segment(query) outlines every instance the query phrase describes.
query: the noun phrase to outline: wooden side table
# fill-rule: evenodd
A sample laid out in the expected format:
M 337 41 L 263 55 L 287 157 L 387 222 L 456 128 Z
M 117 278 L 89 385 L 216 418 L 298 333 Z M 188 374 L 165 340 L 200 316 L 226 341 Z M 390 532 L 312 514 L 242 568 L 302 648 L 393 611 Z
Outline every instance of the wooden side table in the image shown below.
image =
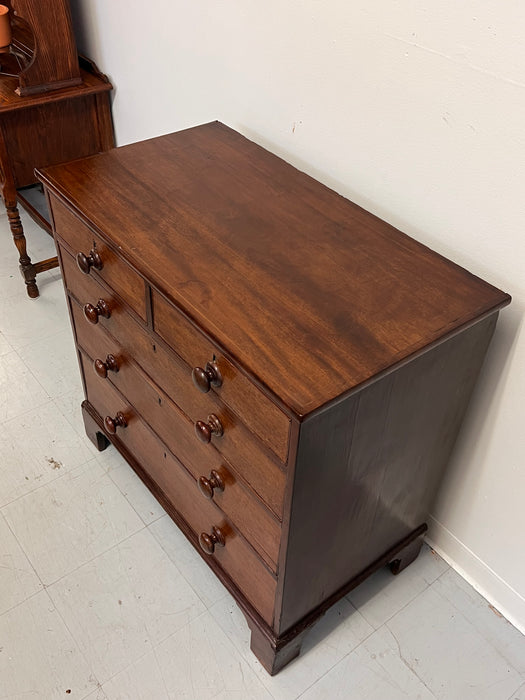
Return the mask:
M 80 58 L 82 84 L 53 91 L 20 96 L 15 91 L 18 85 L 18 77 L 0 75 L 0 185 L 14 241 L 20 256 L 20 268 L 30 298 L 39 297 L 36 274 L 58 266 L 57 257 L 33 263 L 27 251 L 25 236 L 18 212 L 18 202 L 51 234 L 51 225 L 24 193 L 24 189 L 38 182 L 34 174 L 35 167 L 43 167 L 87 156 L 110 149 L 115 146 L 109 96 L 112 86 L 108 79 L 89 60 Z

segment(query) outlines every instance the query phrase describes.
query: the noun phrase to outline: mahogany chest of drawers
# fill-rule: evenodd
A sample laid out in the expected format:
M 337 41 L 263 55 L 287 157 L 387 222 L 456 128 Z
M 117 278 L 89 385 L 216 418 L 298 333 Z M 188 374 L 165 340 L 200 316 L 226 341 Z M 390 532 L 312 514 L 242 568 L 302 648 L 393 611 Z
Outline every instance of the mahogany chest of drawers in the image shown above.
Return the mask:
M 44 170 L 38 174 L 46 188 L 77 345 L 86 398 L 82 406 L 87 434 L 101 450 L 111 441 L 130 463 L 238 601 L 252 632 L 251 647 L 269 673 L 275 673 L 299 653 L 305 631 L 334 603 L 379 567 L 389 563 L 395 574 L 417 557 L 426 527 L 426 518 L 452 449 L 500 310 L 510 297 L 391 227 L 220 123 L 216 122 Z

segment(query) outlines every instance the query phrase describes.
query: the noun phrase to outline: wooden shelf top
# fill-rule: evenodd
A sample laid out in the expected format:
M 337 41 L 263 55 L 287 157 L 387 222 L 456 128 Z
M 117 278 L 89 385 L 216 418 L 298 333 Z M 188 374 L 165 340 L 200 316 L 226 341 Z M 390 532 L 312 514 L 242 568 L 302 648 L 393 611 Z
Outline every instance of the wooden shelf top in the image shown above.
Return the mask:
M 43 170 L 39 177 L 156 287 L 184 311 L 199 327 L 204 328 L 253 378 L 301 417 L 370 381 L 510 302 L 509 296 L 367 212 L 219 122 L 213 123 L 123 147 L 97 156 Z
M 17 78 L 0 74 L 0 113 L 10 112 L 22 109 L 26 109 L 44 104 L 81 97 L 111 90 L 112 86 L 108 79 L 103 74 L 81 68 L 82 83 L 79 85 L 20 97 L 15 91 L 19 84 Z

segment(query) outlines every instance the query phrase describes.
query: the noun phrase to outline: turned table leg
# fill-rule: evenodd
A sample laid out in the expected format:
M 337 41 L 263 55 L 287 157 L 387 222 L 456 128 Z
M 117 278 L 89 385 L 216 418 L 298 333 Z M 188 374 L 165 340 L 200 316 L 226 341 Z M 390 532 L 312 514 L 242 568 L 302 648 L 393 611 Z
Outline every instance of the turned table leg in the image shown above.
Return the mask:
M 19 254 L 19 260 L 20 270 L 26 285 L 28 296 L 31 298 L 37 298 L 40 294 L 36 282 L 36 275 L 33 263 L 27 253 L 25 237 L 17 206 L 11 206 L 6 202 L 6 208 L 10 227 L 14 242 Z
M 36 270 L 27 253 L 25 236 L 17 205 L 17 193 L 15 183 L 11 171 L 11 166 L 4 140 L 3 133 L 0 133 L 0 172 L 2 193 L 7 213 L 9 223 L 14 242 L 19 254 L 19 260 L 20 270 L 25 282 L 29 297 L 36 298 L 40 295 L 38 289 L 36 282 Z

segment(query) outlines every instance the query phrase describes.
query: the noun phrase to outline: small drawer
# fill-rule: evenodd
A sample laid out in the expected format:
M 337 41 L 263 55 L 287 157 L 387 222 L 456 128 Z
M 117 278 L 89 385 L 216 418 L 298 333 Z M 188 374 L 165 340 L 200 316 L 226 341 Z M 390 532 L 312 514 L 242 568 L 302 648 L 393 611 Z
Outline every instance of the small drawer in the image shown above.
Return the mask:
M 233 468 L 218 451 L 202 444 L 196 438 L 193 424 L 163 392 L 146 376 L 111 336 L 98 326 L 88 331 L 80 307 L 72 300 L 72 311 L 77 331 L 78 343 L 91 359 L 95 358 L 91 370 L 100 381 L 110 381 L 129 401 L 155 432 L 192 474 L 197 481 L 201 478 L 201 499 L 206 494 L 216 502 L 271 568 L 276 572 L 278 558 L 281 528 L 277 518 L 244 486 Z M 284 474 L 277 468 L 274 477 L 274 488 L 284 491 Z
M 144 280 L 109 247 L 54 196 L 50 194 L 50 200 L 55 233 L 67 246 L 76 258 L 80 269 L 87 275 L 97 275 L 114 288 L 121 297 L 142 319 L 146 320 L 146 297 Z
M 151 431 L 134 410 L 109 383 L 99 382 L 90 367 L 90 360 L 82 354 L 88 399 L 103 421 L 108 415 L 117 433 L 107 436 L 114 442 L 122 444 L 154 482 L 190 527 L 197 539 L 202 534 L 213 534 L 213 528 L 218 528 L 224 536 L 224 546 L 215 546 L 215 551 L 208 556 L 215 558 L 220 566 L 258 611 L 268 624 L 272 625 L 276 585 L 276 579 L 259 559 L 254 551 L 215 504 L 199 497 L 195 480 Z
M 288 455 L 290 419 L 222 354 L 219 349 L 192 325 L 181 312 L 154 290 L 152 296 L 154 329 L 185 361 L 191 368 L 198 367 L 202 370 L 206 370 L 206 363 L 214 361 L 221 375 L 220 386 L 215 386 L 212 379 L 210 383 L 202 373 L 202 390 L 210 389 L 235 411 L 242 419 L 274 452 L 285 465 Z
M 214 445 L 236 469 L 255 492 L 281 520 L 283 511 L 284 487 L 285 477 L 275 456 L 243 423 L 238 417 L 214 395 L 202 394 L 196 390 L 191 381 L 191 370 L 175 353 L 166 348 L 160 339 L 132 319 L 119 299 L 93 278 L 81 274 L 70 254 L 61 247 L 62 268 L 67 287 L 82 305 L 88 302 L 97 310 L 100 300 L 108 310 L 109 318 L 105 318 L 103 307 L 95 325 L 89 323 L 77 309 L 75 323 L 78 342 L 86 342 L 90 335 L 100 326 L 104 327 L 153 380 L 158 385 L 162 388 L 192 421 L 206 420 L 211 413 L 217 415 L 224 425 L 224 435 L 220 438 L 212 437 L 212 445 L 203 446 L 211 452 Z M 195 435 L 194 442 L 199 443 Z

